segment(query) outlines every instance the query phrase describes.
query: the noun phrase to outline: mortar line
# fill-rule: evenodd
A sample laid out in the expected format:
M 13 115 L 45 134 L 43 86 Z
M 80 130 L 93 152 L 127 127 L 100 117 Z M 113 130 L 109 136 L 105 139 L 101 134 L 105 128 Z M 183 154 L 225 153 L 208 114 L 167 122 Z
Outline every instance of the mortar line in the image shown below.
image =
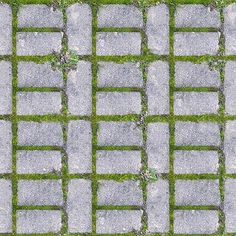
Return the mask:
M 145 61 L 143 63 L 143 60 L 140 64 L 142 71 L 143 84 L 143 88 L 141 92 L 141 106 L 142 108 L 140 117 L 140 121 L 139 121 L 142 128 L 143 146 L 142 145 L 141 156 L 141 162 L 142 168 L 141 172 L 146 173 L 148 170 L 148 159 L 146 150 L 147 144 L 147 125 L 145 120 L 147 113 L 147 96 L 146 92 L 147 72 L 147 65 Z M 143 211 L 141 221 L 142 225 L 141 226 L 141 232 L 145 234 L 147 234 L 146 233 L 148 229 L 148 218 L 146 209 L 147 199 L 147 188 L 148 184 L 146 179 L 144 178 L 139 178 L 141 179 L 141 183 L 143 196 Z M 148 47 L 147 42 L 147 36 L 145 31 L 146 27 L 147 8 L 140 10 L 142 13 L 143 22 L 143 26 L 140 30 L 141 36 L 141 54 L 145 57 L 147 50 Z
M 96 102 L 97 80 L 97 69 L 96 48 L 96 44 L 97 22 L 97 6 L 92 4 L 91 6 L 92 10 L 92 62 L 91 60 L 92 66 L 92 112 L 91 116 L 92 134 L 92 235 L 96 236 L 96 222 L 97 200 L 97 184 L 96 165 L 96 160 L 97 138 L 97 125 L 96 106 Z
M 220 79 L 221 85 L 220 83 L 219 100 L 219 114 L 221 118 L 220 127 L 220 138 L 221 144 L 219 152 L 219 182 L 220 200 L 219 221 L 220 224 L 219 227 L 220 234 L 224 234 L 225 228 L 225 224 L 224 203 L 224 192 L 225 188 L 224 184 L 225 178 L 225 163 L 224 146 L 224 142 L 225 122 L 225 106 L 224 85 L 224 75 L 225 63 L 221 64 L 220 65 Z M 224 32 L 221 32 L 221 34 L 219 44 L 219 51 L 220 55 L 224 55 L 225 53 L 225 43 Z M 224 23 L 224 16 L 223 9 L 220 9 L 221 29 L 223 29 Z
M 62 153 L 62 185 L 63 199 L 64 205 L 62 209 L 62 227 L 61 229 L 62 235 L 67 234 L 68 230 L 68 216 L 66 208 L 67 203 L 68 185 L 68 157 L 66 149 L 67 145 L 67 129 L 69 120 L 67 119 L 68 101 L 66 92 L 67 80 L 67 72 L 66 68 L 62 68 L 63 78 L 63 88 L 61 93 L 62 99 L 62 114 L 64 118 L 65 116 L 65 120 L 61 122 L 62 126 L 63 134 L 63 140 L 64 146 L 61 153 Z M 62 40 L 62 54 L 64 55 L 67 53 L 68 49 L 68 41 L 66 33 L 67 18 L 66 11 L 65 0 L 61 0 L 61 9 L 63 16 L 63 28 L 64 30 Z
M 174 216 L 175 198 L 174 187 L 175 189 L 174 183 L 175 185 L 174 172 L 174 156 L 175 134 L 175 129 L 174 108 L 174 94 L 175 80 L 174 76 L 175 70 L 174 44 L 174 40 L 175 20 L 174 15 L 175 13 L 174 0 L 170 0 L 169 9 L 170 18 L 169 19 L 169 71 L 170 75 L 169 88 L 169 106 L 170 106 L 169 110 L 170 114 L 169 125 L 169 136 L 170 134 L 169 141 L 169 231 L 170 235 L 174 235 Z
M 16 92 L 17 84 L 17 70 L 16 49 L 16 45 L 17 23 L 17 13 L 18 7 L 17 0 L 13 0 L 12 5 L 12 36 L 12 198 L 12 230 L 13 235 L 17 234 L 16 224 L 17 226 L 17 176 L 16 161 L 17 148 L 16 150 L 17 142 L 17 122 L 16 115 L 17 117 L 16 104 L 16 96 L 17 90 Z

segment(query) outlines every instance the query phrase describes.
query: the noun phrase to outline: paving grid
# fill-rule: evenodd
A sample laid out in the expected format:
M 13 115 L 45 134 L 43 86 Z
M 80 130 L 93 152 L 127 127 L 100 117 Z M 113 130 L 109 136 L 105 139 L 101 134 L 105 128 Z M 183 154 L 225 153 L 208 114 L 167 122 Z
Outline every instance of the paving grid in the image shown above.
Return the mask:
M 62 181 L 63 202 L 67 202 L 68 194 L 68 184 L 71 179 L 92 179 L 92 228 L 90 233 L 80 233 L 80 235 L 96 235 L 97 230 L 96 223 L 98 210 L 137 210 L 142 209 L 142 215 L 140 232 L 125 233 L 121 235 L 146 235 L 147 229 L 147 209 L 138 204 L 122 206 L 116 205 L 106 206 L 98 204 L 98 181 L 106 179 L 119 180 L 126 180 L 135 179 L 141 182 L 143 197 L 143 203 L 145 207 L 147 200 L 147 189 L 150 181 L 137 174 L 98 174 L 96 161 L 98 156 L 97 150 L 141 150 L 142 173 L 149 171 L 147 149 L 147 127 L 143 124 L 169 123 L 169 173 L 158 174 L 158 179 L 169 180 L 169 229 L 166 235 L 175 235 L 174 226 L 175 211 L 180 210 L 217 210 L 219 215 L 219 230 L 212 235 L 223 235 L 225 231 L 225 217 L 223 209 L 225 190 L 225 179 L 235 179 L 235 174 L 226 174 L 225 159 L 223 150 L 225 127 L 226 121 L 235 120 L 235 115 L 225 115 L 225 100 L 222 88 L 224 84 L 224 63 L 218 65 L 221 83 L 220 89 L 210 87 L 196 88 L 191 87 L 175 88 L 175 69 L 177 61 L 190 61 L 197 62 L 221 60 L 236 60 L 234 55 L 225 56 L 224 38 L 221 34 L 219 54 L 215 56 L 175 56 L 174 51 L 174 32 L 190 32 L 194 31 L 201 32 L 216 32 L 218 28 L 175 28 L 175 15 L 176 3 L 171 1 L 168 3 L 170 16 L 169 39 L 170 50 L 169 55 L 160 56 L 150 53 L 147 44 L 147 37 L 143 29 L 131 28 L 99 28 L 97 24 L 97 14 L 99 6 L 96 2 L 84 1 L 92 6 L 92 56 L 80 56 L 80 60 L 92 61 L 92 111 L 91 116 L 68 115 L 68 100 L 66 92 L 66 86 L 69 72 L 63 67 L 63 88 L 18 88 L 18 71 L 19 61 L 29 61 L 44 62 L 53 60 L 54 56 L 18 56 L 16 52 L 17 44 L 17 31 L 29 32 L 40 31 L 44 32 L 59 31 L 58 29 L 46 28 L 17 28 L 17 15 L 19 4 L 51 3 L 47 1 L 16 1 L 7 2 L 11 5 L 13 12 L 12 56 L 0 56 L 0 60 L 11 61 L 13 78 L 12 89 L 12 115 L 0 115 L 1 120 L 12 121 L 12 173 L 6 174 L 0 174 L 1 179 L 11 179 L 13 195 L 12 232 L 6 235 L 17 235 L 17 211 L 22 210 L 62 210 L 62 225 L 60 235 L 76 235 L 68 232 L 68 217 L 66 209 L 63 205 L 59 206 L 52 204 L 37 206 L 26 206 L 19 203 L 19 194 L 18 183 L 22 180 L 36 180 L 53 179 Z M 77 120 L 92 121 L 92 166 L 91 173 L 83 174 L 69 174 L 68 154 L 64 148 L 68 141 L 68 122 Z M 147 115 L 148 107 L 145 89 L 147 85 L 147 69 L 151 62 L 160 61 L 168 61 L 170 77 L 169 86 L 169 114 L 163 115 Z M 130 62 L 140 62 L 143 76 L 143 88 L 98 88 L 98 65 L 99 61 Z M 19 121 L 57 121 L 61 123 L 63 135 L 63 145 L 56 146 L 19 146 L 17 135 Z M 141 32 L 142 47 L 140 56 L 98 56 L 96 48 L 97 31 L 102 32 L 119 31 L 134 32 Z M 219 180 L 220 203 L 211 203 L 207 205 L 190 204 L 176 206 L 176 180 L 195 180 L 197 179 L 210 179 Z M 98 125 L 100 121 L 135 121 L 142 130 L 143 145 L 123 146 L 99 146 L 97 138 Z M 176 146 L 175 125 L 177 121 L 192 121 L 217 122 L 220 126 L 220 145 L 193 146 L 189 145 Z M 57 150 L 61 152 L 62 158 L 62 173 L 38 174 L 17 174 L 17 151 L 22 150 L 36 150 Z M 174 170 L 174 155 L 177 150 L 207 150 L 217 151 L 219 155 L 219 172 L 208 174 L 176 174 Z M 29 91 L 62 92 L 62 113 L 57 115 L 17 115 L 17 92 L 30 92 Z M 174 111 L 174 101 L 175 93 L 180 91 L 212 92 L 219 91 L 219 113 L 214 115 L 176 115 Z M 97 115 L 97 92 L 114 91 L 140 92 L 142 106 L 140 115 Z M 64 27 L 67 22 L 66 10 L 68 2 L 58 4 L 63 13 Z M 68 50 L 68 40 L 64 34 L 62 42 L 64 53 Z M 144 27 L 147 21 L 147 8 L 141 7 L 143 15 Z M 116 3 L 131 4 L 131 1 L 118 1 Z M 179 4 L 196 3 L 190 1 L 180 1 Z M 224 21 L 223 7 L 221 13 L 221 25 Z M 115 3 L 111 1 L 103 1 L 104 4 Z M 149 235 L 162 235 L 156 232 Z M 54 235 L 52 232 L 44 235 Z M 77 2 L 70 1 L 69 5 Z M 199 1 L 197 3 L 207 3 Z M 233 235 L 229 233 L 224 234 Z

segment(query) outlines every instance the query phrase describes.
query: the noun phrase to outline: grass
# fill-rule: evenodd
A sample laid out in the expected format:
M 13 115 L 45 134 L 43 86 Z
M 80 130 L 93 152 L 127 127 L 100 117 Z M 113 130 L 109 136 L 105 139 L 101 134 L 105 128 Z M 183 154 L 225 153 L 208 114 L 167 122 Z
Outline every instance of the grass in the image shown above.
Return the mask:
M 176 179 L 219 179 L 220 185 L 219 187 L 222 206 L 224 199 L 224 178 L 236 178 L 236 175 L 227 175 L 225 172 L 225 159 L 223 150 L 225 122 L 228 120 L 235 120 L 236 116 L 226 116 L 224 110 L 224 96 L 222 88 L 224 83 L 224 67 L 227 60 L 236 60 L 236 56 L 224 56 L 224 38 L 221 33 L 220 44 L 218 55 L 214 56 L 207 55 L 201 56 L 174 56 L 174 32 L 181 31 L 189 32 L 193 31 L 200 32 L 214 32 L 222 29 L 208 28 L 185 28 L 175 29 L 175 23 L 174 16 L 176 8 L 179 4 L 196 4 L 200 3 L 205 4 L 219 11 L 221 16 L 221 23 L 224 24 L 223 9 L 226 5 L 236 1 L 232 0 L 168 0 L 164 1 L 152 0 L 34 0 L 3 0 L 3 2 L 10 4 L 13 10 L 13 54 L 9 56 L 0 56 L 0 60 L 8 60 L 12 61 L 13 84 L 13 101 L 12 99 L 13 110 L 12 115 L 6 116 L 0 116 L 0 119 L 8 120 L 12 121 L 13 143 L 12 148 L 13 152 L 12 169 L 12 174 L 0 175 L 1 178 L 8 178 L 12 179 L 13 201 L 13 231 L 12 235 L 16 235 L 16 212 L 19 208 L 17 202 L 17 181 L 20 179 L 62 179 L 63 197 L 66 202 L 68 189 L 68 181 L 73 178 L 83 178 L 92 180 L 92 219 L 93 225 L 91 234 L 81 234 L 81 236 L 90 235 L 96 235 L 96 210 L 101 208 L 97 203 L 97 197 L 98 181 L 102 179 L 111 179 L 119 181 L 130 180 L 140 180 L 144 201 L 141 231 L 124 234 L 125 235 L 148 235 L 147 214 L 145 206 L 147 199 L 147 185 L 160 179 L 165 179 L 169 181 L 169 190 L 170 196 L 169 200 L 170 230 L 166 235 L 174 235 L 174 210 L 179 208 L 175 206 L 175 186 L 174 184 Z M 68 171 L 68 157 L 64 148 L 59 148 L 62 153 L 63 159 L 63 167 L 61 173 L 53 173 L 45 175 L 18 175 L 16 169 L 16 156 L 17 150 L 27 149 L 28 150 L 42 149 L 49 150 L 58 150 L 59 147 L 21 147 L 17 145 L 17 125 L 20 120 L 33 121 L 41 121 L 58 122 L 62 123 L 64 144 L 66 144 L 67 138 L 67 125 L 70 120 L 77 120 L 82 119 L 91 121 L 92 125 L 92 174 L 70 174 Z M 64 34 L 61 53 L 40 57 L 29 56 L 25 57 L 16 56 L 16 34 L 20 31 L 58 31 L 58 29 L 36 29 L 38 28 L 20 29 L 17 26 L 17 11 L 22 4 L 35 4 L 47 4 L 63 12 L 64 25 L 63 30 L 65 31 L 66 21 L 67 23 L 66 7 L 74 3 L 86 3 L 91 6 L 93 19 L 92 23 L 93 31 L 92 39 L 93 43 L 92 55 L 88 56 L 77 56 L 76 53 L 68 49 L 68 40 L 66 34 Z M 97 26 L 97 13 L 99 5 L 108 4 L 133 4 L 139 8 L 143 14 L 144 25 L 145 27 L 147 16 L 147 8 L 158 3 L 165 3 L 169 5 L 170 11 L 170 51 L 169 55 L 163 56 L 155 55 L 151 53 L 147 46 L 147 39 L 144 29 L 139 30 L 130 28 L 125 29 L 125 31 L 137 31 L 141 33 L 142 37 L 142 55 L 138 56 L 96 56 L 96 31 L 117 31 L 122 29 L 99 29 Z M 19 116 L 16 112 L 16 93 L 21 90 L 17 87 L 17 65 L 20 60 L 29 61 L 34 61 L 38 63 L 51 62 L 53 67 L 59 68 L 63 73 L 63 78 L 64 84 L 62 92 L 63 109 L 61 115 L 31 116 Z M 218 115 L 182 116 L 175 116 L 174 112 L 175 72 L 175 61 L 191 61 L 195 63 L 207 62 L 213 70 L 219 70 L 221 82 L 221 87 L 219 91 L 220 103 L 220 110 Z M 119 63 L 130 62 L 141 62 L 144 84 L 143 88 L 137 90 L 141 93 L 142 101 L 142 115 L 110 116 L 98 116 L 96 113 L 96 91 L 136 91 L 137 88 L 125 88 L 121 89 L 107 88 L 97 88 L 98 61 L 113 61 Z M 68 72 L 70 70 L 76 69 L 76 65 L 79 60 L 87 60 L 92 62 L 92 100 L 93 104 L 91 116 L 71 116 L 68 112 L 68 99 L 65 92 Z M 152 62 L 158 60 L 169 61 L 170 75 L 169 95 L 170 97 L 170 115 L 147 116 L 147 98 L 145 92 L 148 65 Z M 221 147 L 175 147 L 175 121 L 203 121 L 218 122 L 220 126 L 221 140 Z M 141 147 L 134 146 L 116 147 L 98 147 L 97 140 L 97 126 L 99 121 L 134 121 L 140 126 L 143 132 L 144 145 Z M 101 149 L 106 150 L 137 150 L 141 151 L 142 157 L 142 166 L 140 174 L 136 175 L 130 174 L 119 175 L 115 174 L 103 175 L 96 174 L 96 151 Z M 217 150 L 220 156 L 219 161 L 220 166 L 218 175 L 207 174 L 203 175 L 196 175 L 192 174 L 184 175 L 176 175 L 174 172 L 174 151 L 179 149 L 186 150 Z M 155 169 L 148 167 L 146 148 L 147 130 L 147 124 L 153 122 L 165 122 L 169 123 L 169 131 L 170 135 L 169 146 L 169 174 L 157 173 Z M 216 235 L 228 235 L 224 233 L 225 223 L 225 218 L 223 210 L 218 208 L 220 223 L 219 231 Z M 68 235 L 68 217 L 65 208 L 62 209 L 63 215 L 63 225 L 60 235 Z M 203 91 L 214 91 L 210 88 L 202 88 Z M 214 209 L 213 206 L 207 206 L 206 209 Z M 186 209 L 192 209 L 191 206 L 186 206 Z M 191 88 L 184 88 L 186 92 Z M 26 91 L 32 88 L 24 88 Z M 193 209 L 201 209 L 200 206 Z M 118 207 L 112 207 L 112 209 L 118 209 Z

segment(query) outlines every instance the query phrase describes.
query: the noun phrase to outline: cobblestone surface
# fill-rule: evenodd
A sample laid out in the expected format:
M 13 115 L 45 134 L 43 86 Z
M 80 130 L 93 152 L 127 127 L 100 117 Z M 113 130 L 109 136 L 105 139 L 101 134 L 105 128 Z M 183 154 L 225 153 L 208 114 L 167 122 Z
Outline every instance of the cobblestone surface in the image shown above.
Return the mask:
M 183 0 L 156 1 L 148 0 L 99 0 L 95 1 L 59 0 L 4 0 L 0 5 L 0 235 L 79 235 L 83 236 L 106 235 L 222 235 L 236 235 L 236 55 L 236 1 L 209 1 Z

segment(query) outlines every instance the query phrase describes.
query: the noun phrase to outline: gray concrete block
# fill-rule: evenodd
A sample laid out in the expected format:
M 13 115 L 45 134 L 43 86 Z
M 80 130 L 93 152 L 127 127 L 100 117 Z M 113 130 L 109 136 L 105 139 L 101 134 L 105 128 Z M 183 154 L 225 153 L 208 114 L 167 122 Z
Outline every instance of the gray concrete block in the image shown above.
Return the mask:
M 8 55 L 12 54 L 12 11 L 11 7 L 7 4 L 4 4 L 0 3 L 0 55 Z
M 5 121 L 1 120 L 0 123 L 0 174 L 12 173 L 12 125 L 10 121 Z
M 70 121 L 68 125 L 68 130 L 67 147 L 66 147 L 68 158 L 68 162 L 69 172 L 72 173 L 91 173 L 92 171 L 92 129 L 91 124 L 89 121 L 85 121 L 79 120 L 81 121 Z
M 141 94 L 138 92 L 97 92 L 96 99 L 97 99 L 96 106 L 96 110 L 98 115 L 121 115 L 136 114 L 140 114 L 142 109 L 141 102 Z
M 174 153 L 174 170 L 175 174 L 217 174 L 219 166 L 219 161 L 218 152 L 216 151 L 183 151 L 181 150 L 177 151 L 177 149 Z
M 235 150 L 236 142 L 236 121 L 227 121 L 225 125 L 224 144 L 225 163 L 226 173 L 231 174 L 235 174 L 236 172 L 236 158 L 235 160 L 236 152 L 236 148 Z
M 234 179 L 226 179 L 225 182 L 224 202 L 224 206 L 225 222 L 225 232 L 228 233 L 235 233 L 236 231 L 236 180 Z
M 220 85 L 220 75 L 219 71 L 210 68 L 208 64 L 205 62 L 199 64 L 195 64 L 191 62 L 183 62 L 177 61 L 175 65 L 175 86 L 178 87 L 219 87 Z
M 90 180 L 78 179 L 69 180 L 68 191 L 67 208 L 66 206 L 68 217 L 68 229 L 69 233 L 90 233 L 92 230 L 92 191 L 91 182 Z
M 16 226 L 18 235 L 19 234 L 27 234 L 46 233 L 57 233 L 61 230 L 62 224 L 62 220 L 61 211 L 57 210 L 19 210 L 21 211 L 17 211 L 17 226 Z
M 167 5 L 163 4 L 158 4 L 158 5 L 150 7 L 147 11 L 147 16 L 146 31 L 148 43 L 148 47 L 152 53 L 160 55 L 168 55 L 169 53 L 169 10 Z
M 99 56 L 103 56 L 122 55 L 120 56 L 127 55 L 140 55 L 141 51 L 141 34 L 137 32 L 98 32 L 96 37 L 97 41 L 96 45 L 97 55 Z
M 220 34 L 217 32 L 176 32 L 174 35 L 174 52 L 176 56 L 189 56 L 194 55 L 192 56 L 211 55 L 216 55 L 219 49 L 219 40 Z
M 219 225 L 218 220 L 219 222 L 218 211 L 208 210 L 196 210 L 188 211 L 176 210 L 174 214 L 174 232 L 178 234 L 210 234 L 217 233 L 218 227 Z
M 62 206 L 63 204 L 63 200 L 62 185 L 61 180 L 19 180 L 18 183 L 18 205 L 23 206 L 21 205 L 34 206 L 55 205 Z
M 59 114 L 61 113 L 62 105 L 61 93 L 59 92 L 18 92 L 17 95 L 17 114 L 20 115 L 40 115 L 55 114 Z
M 175 115 L 194 115 L 213 114 L 217 114 L 219 109 L 219 102 L 218 93 L 216 92 L 175 92 L 174 95 L 174 111 Z
M 234 3 L 233 3 L 224 8 L 224 27 L 225 45 L 225 54 L 228 55 L 235 55 L 236 53 L 236 4 Z
M 0 232 L 1 234 L 8 233 L 12 233 L 12 185 L 11 180 L 1 179 L 0 180 L 0 190 L 1 188 L 0 195 Z
M 24 62 L 22 61 L 18 63 L 18 87 L 56 87 L 60 88 L 63 87 L 63 76 L 62 71 L 56 68 L 52 68 L 49 62 L 41 64 L 40 64 L 33 62 Z
M 12 113 L 12 67 L 10 62 L 4 61 L 0 61 L 0 69 L 1 73 L 0 86 L 0 115 L 7 115 Z
M 158 61 L 151 63 L 150 66 L 149 65 L 148 70 L 146 89 L 147 98 L 148 106 L 148 111 L 149 115 L 164 115 L 169 114 L 169 66 L 167 62 L 159 61 Z
M 184 122 L 178 121 L 177 123 L 176 121 L 175 132 L 175 137 L 176 145 L 179 146 L 219 146 L 220 144 L 220 132 L 219 125 L 216 123 L 204 122 Z
M 20 174 L 43 174 L 59 172 L 61 171 L 62 164 L 61 161 L 61 152 L 59 151 L 36 151 L 38 150 L 32 151 L 27 151 L 21 150 L 23 151 L 17 151 L 17 173 Z
M 176 205 L 184 206 L 186 205 L 197 206 L 212 205 L 219 206 L 220 202 L 219 181 L 217 180 L 176 180 L 175 185 L 175 201 Z
M 98 145 L 103 146 L 141 146 L 143 142 L 142 132 L 141 127 L 139 127 L 136 123 L 132 122 L 107 122 L 103 121 L 98 123 L 98 130 L 97 134 L 98 140 Z
M 126 174 L 128 173 L 137 174 L 140 172 L 141 166 L 141 152 L 139 151 L 104 151 L 100 150 L 102 151 L 97 151 L 96 160 L 96 170 L 98 174 Z
M 138 8 L 132 5 L 112 4 L 110 5 L 104 5 L 100 7 L 99 7 L 97 16 L 98 22 L 98 27 L 102 28 L 104 27 L 113 28 L 111 27 L 120 28 L 133 27 L 140 28 L 143 26 L 143 22 L 142 13 Z
M 142 72 L 140 67 L 140 63 L 124 62 L 126 63 L 105 62 L 99 62 L 98 65 L 98 71 L 97 86 L 100 87 L 142 87 L 143 85 Z
M 147 206 L 148 226 L 148 232 L 155 233 L 167 233 L 169 230 L 169 185 L 167 180 L 158 179 L 157 182 L 151 183 L 148 184 L 147 191 Z
M 20 32 L 18 33 L 17 34 L 17 55 L 22 56 L 33 56 L 31 55 L 42 56 L 51 54 L 54 52 L 60 52 L 61 48 L 62 33 L 58 32 Z
M 76 70 L 72 70 L 68 73 L 67 86 L 66 93 L 67 91 L 68 103 L 68 111 L 70 115 L 78 115 L 82 116 L 91 115 L 92 109 L 92 74 L 91 63 L 89 62 L 83 61 L 79 61 L 77 64 L 77 68 Z
M 234 61 L 227 61 L 225 67 L 225 73 L 224 86 L 225 104 L 225 113 L 229 115 L 236 115 L 236 95 L 235 91 L 236 87 L 236 78 L 235 80 L 236 72 L 236 62 Z
M 154 169 L 159 173 L 168 173 L 169 171 L 169 125 L 166 123 L 149 123 L 147 129 L 147 146 L 146 150 L 148 159 L 148 167 Z
M 74 4 L 69 7 L 68 7 L 66 11 L 67 15 L 67 27 L 68 45 L 69 49 L 75 51 L 79 55 L 90 55 L 92 52 L 92 12 L 91 7 L 87 4 Z
M 97 213 L 97 225 L 96 230 L 97 234 L 107 233 L 108 234 L 130 233 L 134 231 L 139 231 L 141 228 L 141 221 L 142 211 L 140 210 L 98 210 Z
M 185 27 L 200 28 L 205 28 L 209 27 L 219 28 L 221 23 L 220 20 L 220 12 L 215 9 L 211 9 L 210 6 L 206 6 L 202 4 L 190 4 L 186 5 L 181 5 L 177 7 L 175 14 L 175 19 L 176 27 L 181 28 Z
M 30 4 L 26 5 L 20 6 L 18 13 L 18 27 L 23 28 L 28 28 L 32 27 L 39 28 L 62 28 L 63 26 L 63 16 L 62 12 L 58 9 L 52 9 L 54 8 L 43 4 Z
M 27 146 L 62 146 L 63 144 L 63 135 L 62 128 L 60 124 L 61 123 L 47 122 L 34 122 L 20 121 L 18 124 L 18 145 Z
M 119 182 L 111 180 L 102 180 L 98 181 L 98 186 L 97 199 L 98 205 L 102 205 L 125 206 L 130 205 L 141 206 L 143 203 L 143 199 L 141 186 L 139 181 L 127 181 Z

